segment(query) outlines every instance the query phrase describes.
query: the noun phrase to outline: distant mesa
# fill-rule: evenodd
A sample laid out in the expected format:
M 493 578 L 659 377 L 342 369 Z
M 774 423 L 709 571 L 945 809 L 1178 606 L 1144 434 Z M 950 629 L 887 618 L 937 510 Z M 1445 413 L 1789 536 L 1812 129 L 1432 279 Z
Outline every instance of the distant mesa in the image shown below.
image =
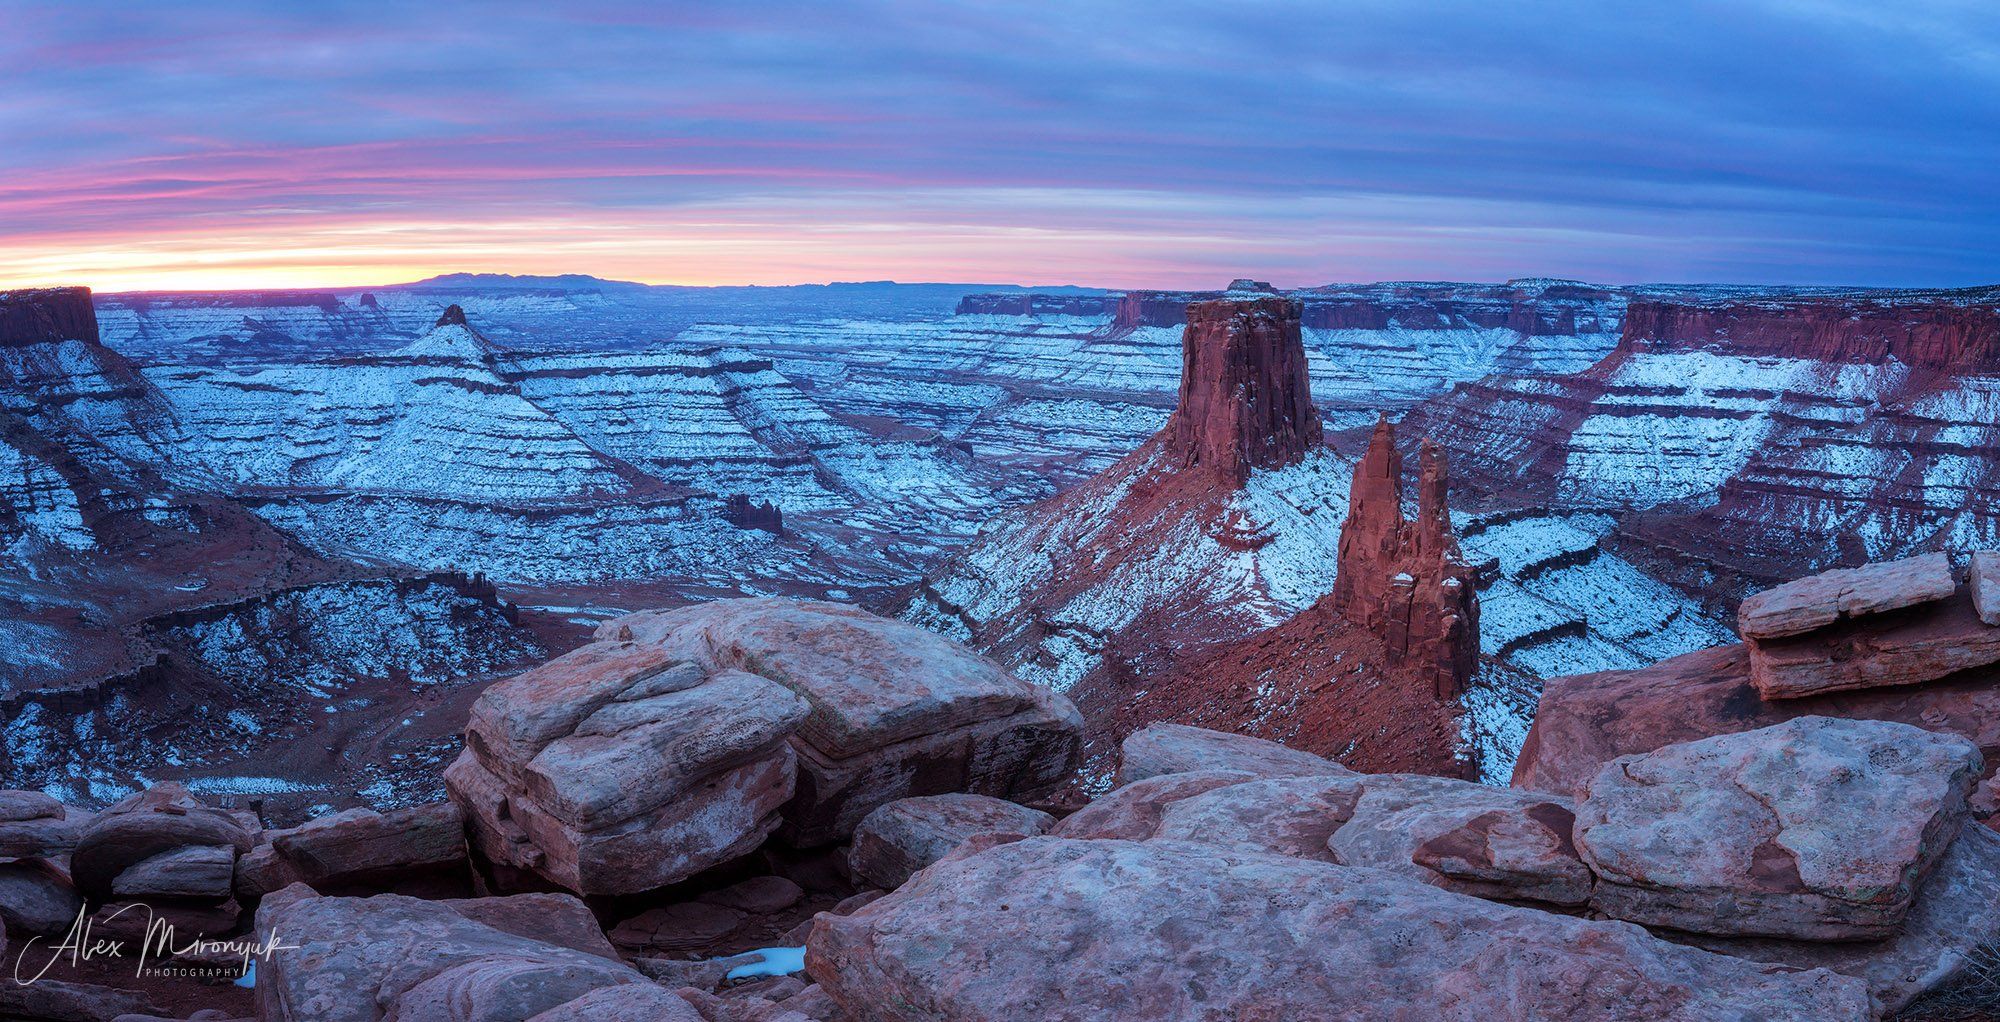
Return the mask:
M 97 319 L 89 287 L 51 287 L 0 292 L 0 347 L 16 347 L 67 340 L 97 341 L 99 335 Z

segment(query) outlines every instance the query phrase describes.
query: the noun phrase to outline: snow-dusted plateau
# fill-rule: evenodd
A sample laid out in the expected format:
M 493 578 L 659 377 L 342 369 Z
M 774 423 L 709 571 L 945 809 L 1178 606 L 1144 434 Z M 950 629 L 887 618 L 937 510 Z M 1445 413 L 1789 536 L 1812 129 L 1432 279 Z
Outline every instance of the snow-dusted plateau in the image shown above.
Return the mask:
M 75 289 L 0 293 L 0 784 L 98 804 L 165 777 L 299 807 L 426 801 L 480 685 L 578 643 L 601 619 L 725 595 L 794 594 L 860 604 L 974 643 L 1026 678 L 1064 692 L 1091 676 L 1143 668 L 1134 643 L 1172 644 L 1176 656 L 1285 625 L 1331 592 L 1353 468 L 1379 416 L 1399 419 L 1404 448 L 1430 439 L 1450 459 L 1450 521 L 1477 578 L 1480 671 L 1464 699 L 1474 772 L 1505 781 L 1545 677 L 1640 666 L 1730 639 L 1736 600 L 1772 582 L 1832 566 L 2000 544 L 2000 294 L 1596 286 L 1561 280 L 1343 285 L 1297 290 L 1306 374 L 1326 443 L 1284 467 L 1252 469 L 1238 485 L 1158 500 L 1161 452 L 1144 445 L 1167 424 L 1182 384 L 1187 303 L 1211 295 L 872 283 L 793 288 L 657 288 L 595 279 L 455 276 L 395 287 L 302 293 L 94 295 Z M 1275 687 L 1245 717 L 1284 711 Z

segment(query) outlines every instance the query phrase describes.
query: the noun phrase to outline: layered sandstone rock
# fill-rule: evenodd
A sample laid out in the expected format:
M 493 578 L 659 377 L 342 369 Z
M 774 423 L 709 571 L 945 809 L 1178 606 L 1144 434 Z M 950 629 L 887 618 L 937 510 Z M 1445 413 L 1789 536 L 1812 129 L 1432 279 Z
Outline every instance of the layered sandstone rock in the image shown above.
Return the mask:
M 1239 771 L 1263 777 L 1351 773 L 1346 768 L 1330 760 L 1265 739 L 1179 724 L 1161 723 L 1148 726 L 1132 733 L 1120 744 L 1120 760 L 1113 786 L 1123 786 L 1158 775 L 1215 770 Z
M 66 807 L 44 793 L 32 791 L 0 790 L 0 859 L 48 858 L 68 855 L 74 848 L 81 833 L 93 816 L 86 811 Z
M 1442 453 L 1427 441 L 1422 448 L 1416 521 L 1403 517 L 1402 459 L 1395 446 L 1395 427 L 1383 417 L 1353 475 L 1348 517 L 1342 528 L 1331 605 L 1335 613 L 1378 634 L 1392 663 L 1431 683 L 1438 700 L 1456 700 L 1470 684 L 1478 659 L 1478 608 L 1475 576 L 1452 533 L 1446 501 L 1448 480 Z
M 272 848 L 294 877 L 320 891 L 369 882 L 391 882 L 425 874 L 445 874 L 466 869 L 466 817 L 452 801 L 385 812 L 355 808 L 268 835 Z
M 1739 631 L 1746 640 L 1764 640 L 1815 632 L 1844 618 L 1854 618 L 1947 598 L 1957 589 L 1949 557 L 1939 552 L 1903 560 L 1829 571 L 1776 586 L 1745 599 L 1738 610 Z
M 1171 805 L 1205 792 L 1260 779 L 1260 775 L 1233 770 L 1199 770 L 1182 773 L 1161 774 L 1116 787 L 1060 821 L 1049 831 L 1052 836 L 1076 839 L 1147 840 L 1156 834 L 1165 811 Z
M 509 933 L 469 918 L 449 905 L 393 895 L 358 898 L 318 897 L 301 885 L 274 894 L 258 912 L 257 932 L 281 934 L 294 949 L 277 952 L 260 964 L 255 989 L 261 1022 L 379 1022 L 384 1019 L 422 1019 L 428 1022 L 491 1022 L 533 1019 L 606 988 L 633 988 L 620 994 L 599 993 L 593 1004 L 622 997 L 649 998 L 658 988 L 639 973 L 611 958 Z M 573 1014 L 554 1018 L 598 1018 L 596 1014 Z
M 578 893 L 632 893 L 671 884 L 754 848 L 778 825 L 778 812 L 794 794 L 795 758 L 786 739 L 806 718 L 809 707 L 786 687 L 742 670 L 704 668 L 655 646 L 613 641 L 593 643 L 532 671 L 490 687 L 473 707 L 465 751 L 446 773 L 446 787 L 465 815 L 476 847 L 494 864 L 533 871 Z
M 807 967 L 813 979 L 852 1017 L 870 1022 L 969 1022 L 976 1019 L 1081 1020 L 1267 1018 L 1306 1022 L 1376 1018 L 1426 1018 L 1460 1022 L 1587 1018 L 1601 1022 L 1713 1022 L 1718 1019 L 1830 1022 L 1872 1018 L 1864 984 L 1823 970 L 1796 972 L 1667 944 L 1626 923 L 1587 921 L 1470 898 L 1374 871 L 1172 841 L 1136 843 L 1032 838 L 945 860 L 900 890 L 846 917 L 821 916 L 807 943 Z
M 27 859 L 0 863 L 0 929 L 32 935 L 55 936 L 67 931 L 74 923 L 83 904 L 65 873 L 54 864 L 42 859 Z
M 779 599 L 719 600 L 676 610 L 635 614 L 600 625 L 599 638 L 628 638 L 646 650 L 711 671 L 747 674 L 778 688 L 808 712 L 786 731 L 797 754 L 797 796 L 785 810 L 784 838 L 805 848 L 841 840 L 874 808 L 900 798 L 958 791 L 1028 802 L 1047 795 L 1075 769 L 1083 721 L 1066 698 L 1012 676 L 991 661 L 921 628 L 837 604 Z
M 240 911 L 232 890 L 235 860 L 255 845 L 254 821 L 201 803 L 179 784 L 169 781 L 119 801 L 92 819 L 79 835 L 69 861 L 69 872 L 77 891 L 92 905 L 100 930 L 138 936 L 156 916 L 173 923 L 185 940 L 202 934 L 217 938 L 234 928 Z
M 1749 646 L 1753 681 L 1765 699 L 1783 699 L 1846 690 L 1919 684 L 2000 661 L 2000 628 L 1985 620 L 1992 605 L 1993 556 L 1984 552 L 1974 555 L 1968 585 L 1961 591 L 1948 557 L 1942 553 L 1824 573 L 1780 585 L 1745 599 L 1739 613 L 1739 628 Z
M 848 860 L 854 873 L 876 887 L 895 890 L 915 872 L 929 866 L 975 835 L 996 834 L 1026 837 L 1042 834 L 1055 822 L 1049 814 L 995 798 L 974 795 L 952 794 L 896 800 L 879 807 L 862 820 L 854 835 Z
M 1974 606 L 1981 621 L 1990 626 L 2000 626 L 2000 551 L 1976 551 L 1969 556 L 1968 581 Z
M 1747 642 L 1700 650 L 1641 668 L 1551 679 L 1545 683 L 1533 724 L 1516 763 L 1514 785 L 1576 795 L 1609 759 L 1711 736 L 1752 730 L 1806 715 L 1889 720 L 1967 737 L 1980 748 L 1991 770 L 2000 759 L 2000 629 L 1980 620 L 1981 574 L 1992 557 L 1975 554 L 1969 580 L 1960 586 L 1942 554 L 1863 568 L 1829 572 L 1773 588 L 1746 602 L 1741 623 Z
M 1310 397 L 1304 350 L 1299 333 L 1300 306 L 1295 300 L 1273 296 L 1248 300 L 1230 299 L 1189 304 L 1183 340 L 1183 365 L 1178 402 L 1165 430 L 1168 452 L 1183 467 L 1215 472 L 1240 485 L 1254 468 L 1273 469 L 1295 463 L 1321 442 L 1321 423 Z

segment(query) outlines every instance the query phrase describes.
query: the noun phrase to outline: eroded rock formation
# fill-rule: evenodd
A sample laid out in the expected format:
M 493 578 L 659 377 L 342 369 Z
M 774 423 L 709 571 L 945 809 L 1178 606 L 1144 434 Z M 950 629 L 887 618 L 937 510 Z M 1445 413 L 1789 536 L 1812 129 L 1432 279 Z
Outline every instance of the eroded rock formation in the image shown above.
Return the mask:
M 1201 302 L 1188 306 L 1188 323 L 1183 335 L 1183 366 L 1178 402 L 1164 432 L 1167 450 L 1181 470 L 1214 472 L 1240 486 L 1254 469 L 1278 469 L 1297 462 L 1321 442 L 1321 423 L 1310 397 L 1304 349 L 1299 334 L 1299 305 L 1295 300 L 1273 296 L 1259 299 Z
M 1416 520 L 1403 517 L 1402 459 L 1396 448 L 1395 427 L 1385 418 L 1378 423 L 1368 448 L 1354 472 L 1347 520 L 1342 530 L 1338 554 L 1338 570 L 1330 599 L 1333 612 L 1379 635 L 1391 664 L 1429 682 L 1438 700 L 1455 700 L 1469 687 L 1478 659 L 1478 606 L 1474 572 L 1467 563 L 1452 532 L 1446 500 L 1448 480 L 1443 454 L 1427 441 L 1422 449 Z

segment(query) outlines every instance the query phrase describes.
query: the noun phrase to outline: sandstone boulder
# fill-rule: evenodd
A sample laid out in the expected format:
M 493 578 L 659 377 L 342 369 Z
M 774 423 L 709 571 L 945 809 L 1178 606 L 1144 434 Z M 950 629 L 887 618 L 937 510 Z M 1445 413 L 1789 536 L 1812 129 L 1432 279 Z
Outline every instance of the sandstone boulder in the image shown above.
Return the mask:
M 1821 940 L 1855 940 L 1893 936 L 1920 888 L 1964 822 L 1967 795 L 1983 767 L 1979 751 L 1968 741 L 1902 724 L 1809 717 L 1743 734 L 1719 736 L 1612 761 L 1595 777 L 1577 810 L 1575 844 L 1598 879 L 1590 904 L 1611 917 L 1698 933 L 1777 936 Z
M 54 858 L 68 855 L 73 849 L 81 832 L 92 817 L 90 813 L 68 808 L 41 792 L 0 789 L 0 859 L 27 858 Z
M 82 902 L 65 874 L 45 860 L 30 859 L 0 863 L 0 929 L 31 935 L 54 936 L 67 931 L 76 921 Z
M 153 857 L 190 848 L 226 849 L 230 859 L 252 847 L 252 835 L 233 814 L 198 802 L 181 784 L 163 783 L 118 802 L 93 818 L 78 836 L 69 866 L 75 887 L 91 900 L 108 900 L 116 896 L 115 882 L 128 870 Z
M 653 908 L 618 923 L 608 934 L 612 943 L 635 954 L 685 956 L 705 950 L 743 925 L 749 916 L 744 912 L 727 906 L 697 901 L 691 901 Z
M 160 1011 L 145 994 L 97 984 L 60 980 L 47 976 L 28 984 L 16 983 L 12 976 L 13 967 L 10 963 L 5 981 L 0 983 L 0 1019 L 17 1022 L 108 1022 L 122 1015 L 157 1015 Z
M 526 1022 L 704 1022 L 703 1017 L 681 997 L 659 985 L 627 984 L 597 988 L 567 1003 L 536 1014 Z
M 1055 822 L 1049 814 L 999 799 L 979 795 L 953 794 L 902 799 L 879 806 L 865 817 L 855 832 L 848 860 L 855 875 L 885 890 L 900 887 L 912 874 L 944 857 L 968 838 L 978 834 L 1041 835 Z
M 503 896 L 445 900 L 438 902 L 467 918 L 504 932 L 615 960 L 619 955 L 600 927 L 594 913 L 574 896 L 556 893 L 527 893 Z
M 1982 623 L 1991 626 L 2000 626 L 2000 551 L 1978 551 L 1971 554 L 1968 573 L 1968 585 L 1975 610 Z
M 280 933 L 295 949 L 278 951 L 259 966 L 255 990 L 261 1022 L 381 1022 L 385 1019 L 422 1019 L 426 1022 L 515 1022 L 565 1006 L 601 988 L 652 984 L 637 972 L 611 959 L 504 932 L 471 919 L 445 904 L 392 895 L 357 898 L 319 897 L 296 885 L 268 898 L 258 912 L 257 931 Z
M 1957 587 L 1948 555 L 1936 553 L 1896 561 L 1871 564 L 1851 569 L 1838 569 L 1784 583 L 1744 599 L 1738 610 L 1739 633 L 1747 639 L 1763 640 L 1803 634 L 1829 626 L 1842 619 L 1881 613 L 1949 597 Z
M 1119 766 L 1113 786 L 1123 786 L 1155 776 L 1201 771 L 1228 770 L 1269 777 L 1352 773 L 1346 768 L 1324 758 L 1263 739 L 1177 724 L 1162 723 L 1149 726 L 1128 736 L 1121 745 Z
M 553 882 L 583 894 L 625 894 L 662 887 L 754 849 L 778 824 L 778 812 L 794 795 L 795 758 L 786 737 L 807 717 L 808 705 L 784 686 L 742 670 L 705 669 L 651 645 L 599 641 L 489 688 L 473 706 L 465 751 L 445 773 L 447 789 L 467 819 L 474 843 L 490 862 L 536 872 Z
M 1128 826 L 1116 837 L 1197 842 L 1241 852 L 1258 852 L 1380 869 L 1443 888 L 1494 899 L 1581 906 L 1589 897 L 1592 877 L 1571 843 L 1572 811 L 1566 800 L 1446 778 L 1403 774 L 1269 778 L 1218 787 L 1163 804 L 1150 831 Z
M 1685 654 L 1644 668 L 1550 679 L 1545 685 L 1533 725 L 1516 763 L 1513 786 L 1577 797 L 1610 759 L 1716 735 L 1744 732 L 1807 715 L 1896 721 L 1965 737 L 1980 747 L 1990 767 L 2000 767 L 2000 669 L 1978 669 L 1919 686 L 1845 691 L 1796 699 L 1764 701 L 1751 683 L 1747 645 L 1733 644 Z
M 696 900 L 731 908 L 753 916 L 772 915 L 791 907 L 804 898 L 804 891 L 798 884 L 783 876 L 768 875 L 753 877 L 721 889 L 700 895 Z
M 295 828 L 271 833 L 271 843 L 298 878 L 320 890 L 386 877 L 397 877 L 417 872 L 462 869 L 466 863 L 465 820 L 459 808 L 451 802 L 442 802 L 384 813 L 358 808 L 315 819 Z
M 723 674 L 746 672 L 789 689 L 810 708 L 791 739 L 798 756 L 797 797 L 785 811 L 784 837 L 795 846 L 806 847 L 843 841 L 873 808 L 898 798 L 961 791 L 1027 802 L 1045 796 L 1067 779 L 1077 763 L 1083 720 L 1064 697 L 1016 678 L 991 661 L 927 630 L 837 604 L 773 598 L 716 601 L 669 611 L 643 612 L 604 623 L 596 632 L 600 639 L 630 638 L 642 646 Z
M 1291 1022 L 1416 1019 L 1458 1022 L 1577 1019 L 1660 1022 L 1833 1022 L 1871 1018 L 1867 991 L 1859 981 L 1823 970 L 1796 972 L 1668 944 L 1629 924 L 1588 921 L 1466 897 L 1375 871 L 1179 842 L 1070 841 L 1043 836 L 946 859 L 898 891 L 847 917 L 821 916 L 807 945 L 807 971 L 846 1013 L 866 1022 L 924 1022 L 1281 1019 Z
M 1145 840 L 1154 836 L 1167 806 L 1207 791 L 1260 779 L 1261 775 L 1235 770 L 1203 770 L 1157 775 L 1117 787 L 1055 824 L 1049 832 L 1055 836 L 1077 839 Z
M 125 869 L 113 880 L 111 892 L 114 897 L 139 900 L 158 897 L 180 897 L 218 900 L 232 896 L 236 849 L 223 845 L 189 845 L 151 856 Z

